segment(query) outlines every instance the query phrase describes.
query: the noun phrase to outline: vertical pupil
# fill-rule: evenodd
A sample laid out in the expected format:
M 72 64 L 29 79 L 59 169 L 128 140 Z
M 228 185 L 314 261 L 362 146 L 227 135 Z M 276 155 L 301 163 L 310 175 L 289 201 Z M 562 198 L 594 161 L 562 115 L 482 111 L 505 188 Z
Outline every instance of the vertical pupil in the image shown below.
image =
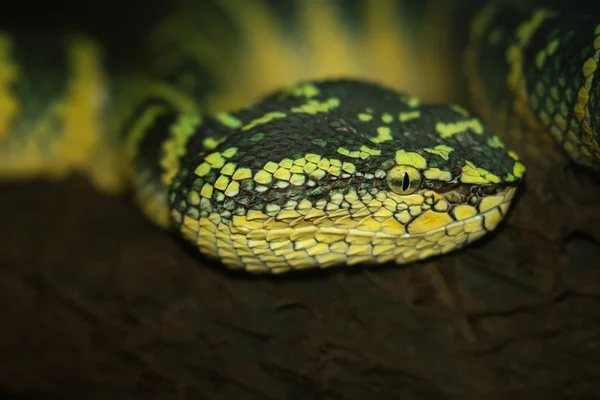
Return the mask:
M 406 172 L 403 174 L 402 183 L 402 190 L 404 191 L 408 190 L 410 183 L 410 179 L 407 173 Z

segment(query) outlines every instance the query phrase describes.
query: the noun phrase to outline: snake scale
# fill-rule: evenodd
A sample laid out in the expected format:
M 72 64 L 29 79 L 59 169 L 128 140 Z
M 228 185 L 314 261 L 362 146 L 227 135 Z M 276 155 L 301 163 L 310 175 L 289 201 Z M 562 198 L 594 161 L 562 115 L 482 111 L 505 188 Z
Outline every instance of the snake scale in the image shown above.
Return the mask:
M 142 212 L 159 227 L 174 229 L 202 253 L 231 269 L 279 274 L 296 270 L 358 264 L 406 264 L 459 249 L 493 231 L 505 217 L 525 173 L 526 160 L 541 157 L 551 162 L 553 154 L 564 155 L 593 173 L 600 168 L 597 65 L 600 53 L 600 25 L 587 15 L 566 15 L 548 8 L 515 8 L 504 1 L 492 1 L 478 7 L 468 18 L 468 37 L 453 63 L 466 74 L 473 113 L 461 105 L 423 101 L 401 88 L 411 81 L 402 76 L 402 66 L 413 62 L 403 43 L 399 16 L 405 2 L 392 0 L 343 2 L 243 0 L 226 0 L 205 6 L 183 5 L 151 29 L 139 57 L 117 72 L 105 67 L 102 43 L 81 35 L 49 36 L 7 31 L 0 34 L 0 180 L 62 177 L 72 172 L 85 173 L 99 190 L 115 194 L 129 190 Z M 442 29 L 447 9 L 438 12 L 437 29 Z M 430 82 L 417 82 L 423 86 L 440 84 L 432 73 Z

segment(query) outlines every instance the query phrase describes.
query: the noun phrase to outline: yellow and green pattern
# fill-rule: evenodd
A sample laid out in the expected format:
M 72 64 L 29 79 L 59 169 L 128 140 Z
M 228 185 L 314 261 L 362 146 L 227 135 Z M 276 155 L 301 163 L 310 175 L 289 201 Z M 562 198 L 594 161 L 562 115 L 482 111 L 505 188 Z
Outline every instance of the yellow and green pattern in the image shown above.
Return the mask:
M 498 1 L 491 1 L 475 17 L 471 26 L 470 41 L 466 54 L 467 71 L 470 77 L 473 102 L 478 110 L 494 129 L 504 132 L 507 144 L 526 150 L 525 155 L 553 163 L 558 155 L 556 149 L 561 148 L 576 163 L 596 170 L 600 169 L 600 146 L 598 98 L 599 87 L 597 76 L 598 62 L 600 55 L 600 26 L 591 15 L 563 14 L 548 8 L 524 9 L 509 7 Z

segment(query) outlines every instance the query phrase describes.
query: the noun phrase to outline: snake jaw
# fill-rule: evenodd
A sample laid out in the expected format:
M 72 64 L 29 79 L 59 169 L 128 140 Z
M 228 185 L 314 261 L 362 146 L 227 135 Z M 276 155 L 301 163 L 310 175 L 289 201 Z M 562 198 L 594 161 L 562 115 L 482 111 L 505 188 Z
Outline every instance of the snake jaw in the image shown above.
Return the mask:
M 460 249 L 494 231 L 505 217 L 509 210 L 516 191 L 516 187 L 506 187 L 499 192 L 493 199 L 488 198 L 484 205 L 480 202 L 477 208 L 477 214 L 454 221 L 442 227 L 426 232 L 423 239 L 427 242 L 436 242 L 439 248 L 439 252 L 422 251 L 414 256 L 421 260 L 437 254 L 445 254 Z M 406 258 L 404 262 L 410 262 L 415 260 L 415 258 Z

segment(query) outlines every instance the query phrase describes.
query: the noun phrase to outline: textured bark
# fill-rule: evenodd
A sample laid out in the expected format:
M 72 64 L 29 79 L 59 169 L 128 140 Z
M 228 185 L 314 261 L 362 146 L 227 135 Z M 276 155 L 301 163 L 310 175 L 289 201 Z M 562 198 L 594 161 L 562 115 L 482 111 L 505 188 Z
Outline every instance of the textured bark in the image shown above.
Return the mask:
M 73 179 L 61 184 L 44 183 L 0 186 L 0 384 L 13 393 L 50 393 L 62 398 L 253 399 L 451 398 L 456 399 L 546 398 L 552 394 L 596 395 L 600 374 L 600 214 L 597 204 L 600 186 L 574 170 L 538 175 L 530 168 L 526 187 L 513 212 L 499 231 L 466 250 L 426 262 L 398 268 L 343 269 L 277 278 L 256 278 L 228 273 L 197 255 L 174 235 L 157 229 L 144 219 L 128 198 L 108 198 L 97 193 L 83 180 Z

